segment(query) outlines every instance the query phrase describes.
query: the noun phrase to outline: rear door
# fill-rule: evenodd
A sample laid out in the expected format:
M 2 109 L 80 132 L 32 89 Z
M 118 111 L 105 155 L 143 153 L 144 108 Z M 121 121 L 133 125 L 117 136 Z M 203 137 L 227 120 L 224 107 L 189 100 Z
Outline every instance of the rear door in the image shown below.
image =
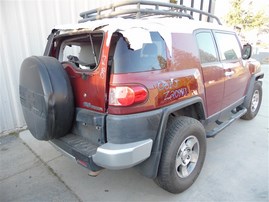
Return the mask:
M 241 49 L 240 44 L 235 34 L 236 33 L 216 31 L 214 33 L 216 40 L 220 56 L 220 59 L 223 66 L 224 71 L 225 81 L 224 94 L 222 107 L 223 109 L 230 106 L 235 103 L 243 99 L 245 92 L 249 76 L 249 71 L 243 65 L 241 54 Z
M 205 92 L 207 111 L 208 117 L 220 111 L 221 110 L 224 91 L 224 71 L 221 62 L 220 62 L 216 46 L 213 35 L 211 30 L 199 30 L 196 34 L 196 40 L 198 45 L 201 64 L 202 66 L 203 75 L 205 88 Z

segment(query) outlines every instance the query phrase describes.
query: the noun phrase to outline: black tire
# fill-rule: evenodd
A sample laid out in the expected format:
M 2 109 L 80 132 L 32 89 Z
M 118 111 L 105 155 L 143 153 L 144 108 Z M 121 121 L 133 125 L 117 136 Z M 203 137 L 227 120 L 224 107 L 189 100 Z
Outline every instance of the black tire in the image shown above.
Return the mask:
M 25 120 L 29 130 L 36 139 L 43 140 L 48 140 L 61 137 L 68 133 L 72 125 L 74 109 L 73 94 L 70 82 L 68 76 L 60 62 L 56 59 L 52 57 L 40 56 L 41 57 L 33 56 L 24 60 L 21 66 L 20 77 L 20 99 Z
M 174 193 L 180 193 L 184 191 L 190 187 L 194 182 L 198 176 L 202 168 L 204 161 L 206 153 L 206 137 L 205 130 L 202 124 L 198 121 L 192 118 L 186 117 L 171 117 L 169 120 L 163 147 L 162 154 L 157 177 L 155 181 L 158 185 L 169 192 Z M 178 161 L 179 166 L 175 165 Z
M 242 116 L 241 119 L 248 120 L 250 120 L 254 118 L 257 114 L 259 110 L 262 100 L 262 87 L 261 83 L 257 81 L 258 82 L 255 82 L 252 94 L 248 99 L 250 99 L 246 102 L 248 103 L 247 109 L 247 113 Z

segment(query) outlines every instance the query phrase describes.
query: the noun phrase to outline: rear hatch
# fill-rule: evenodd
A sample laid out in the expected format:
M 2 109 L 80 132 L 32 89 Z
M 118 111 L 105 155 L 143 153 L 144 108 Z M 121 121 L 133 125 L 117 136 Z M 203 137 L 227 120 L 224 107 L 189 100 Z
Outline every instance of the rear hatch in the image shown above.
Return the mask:
M 106 34 L 103 32 L 76 31 L 75 33 L 71 32 L 54 37 L 51 49 L 49 52 L 50 56 L 57 58 L 62 64 L 69 77 L 72 87 L 75 103 L 75 113 L 72 131 L 67 135 L 61 138 L 51 140 L 52 143 L 56 145 L 71 156 L 75 157 L 78 163 L 93 170 L 98 170 L 99 168 L 93 162 L 91 156 L 96 153 L 96 150 L 98 146 L 106 142 L 105 133 L 105 120 L 107 104 L 107 93 L 108 83 L 107 62 L 108 48 L 105 43 L 106 39 Z
M 98 112 L 104 113 L 106 110 L 106 92 L 107 82 L 106 84 L 107 76 L 107 65 L 106 48 L 103 44 L 104 38 L 104 32 L 88 32 L 72 35 L 64 35 L 60 36 L 55 39 L 55 56 L 63 65 L 69 76 L 73 89 L 76 107 L 81 108 L 87 109 Z

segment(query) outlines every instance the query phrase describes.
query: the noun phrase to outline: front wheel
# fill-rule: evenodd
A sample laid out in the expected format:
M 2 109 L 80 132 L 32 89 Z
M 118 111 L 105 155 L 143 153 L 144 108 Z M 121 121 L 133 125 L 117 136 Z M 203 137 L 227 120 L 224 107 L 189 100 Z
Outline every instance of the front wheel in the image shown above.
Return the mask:
M 192 118 L 186 117 L 171 117 L 169 120 L 165 138 L 164 141 L 163 149 L 160 163 L 157 177 L 155 180 L 156 183 L 164 189 L 172 193 L 179 193 L 184 191 L 191 186 L 198 176 L 202 168 L 204 162 L 206 151 L 206 137 L 204 128 L 202 124 L 198 121 Z
M 251 97 L 249 98 L 251 99 L 248 103 L 250 104 L 247 107 L 247 113 L 241 117 L 242 119 L 246 120 L 250 120 L 254 118 L 257 114 L 259 110 L 261 104 L 262 98 L 262 86 L 260 82 L 255 82 L 253 92 Z

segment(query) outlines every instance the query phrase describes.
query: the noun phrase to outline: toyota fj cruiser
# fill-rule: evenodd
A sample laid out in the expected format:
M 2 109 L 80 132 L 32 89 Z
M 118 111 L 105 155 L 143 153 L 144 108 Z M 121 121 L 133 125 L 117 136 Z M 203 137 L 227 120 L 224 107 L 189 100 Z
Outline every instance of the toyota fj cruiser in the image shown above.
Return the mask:
M 242 48 L 235 32 L 221 26 L 217 17 L 199 10 L 169 3 L 142 1 L 133 1 L 120 3 L 81 13 L 82 20 L 78 24 L 55 27 L 49 36 L 44 56 L 33 56 L 25 59 L 21 66 L 20 79 L 20 99 L 26 123 L 33 136 L 40 140 L 49 141 L 60 150 L 74 159 L 83 166 L 91 170 L 91 175 L 96 175 L 102 169 L 122 169 L 136 167 L 143 175 L 154 179 L 159 186 L 172 193 L 178 193 L 187 189 L 199 175 L 206 155 L 206 137 L 213 137 L 219 132 L 238 118 L 253 119 L 258 112 L 262 98 L 262 73 L 258 62 L 249 60 L 251 53 L 251 46 L 246 44 Z M 217 22 L 213 23 L 192 20 L 195 12 Z

